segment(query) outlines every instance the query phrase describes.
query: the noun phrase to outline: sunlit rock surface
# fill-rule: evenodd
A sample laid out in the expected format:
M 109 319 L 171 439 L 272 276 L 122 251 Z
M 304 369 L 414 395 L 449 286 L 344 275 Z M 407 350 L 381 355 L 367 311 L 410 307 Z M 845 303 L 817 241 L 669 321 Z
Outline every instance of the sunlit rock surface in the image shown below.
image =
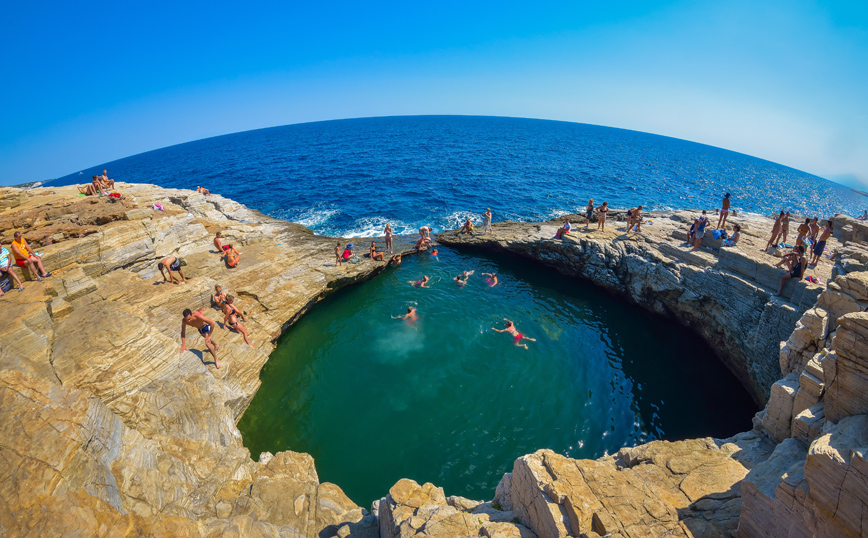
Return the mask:
M 119 184 L 122 200 L 77 197 L 75 188 L 0 190 L 0 238 L 7 247 L 14 229 L 22 230 L 55 275 L 39 284 L 25 270 L 25 291 L 9 291 L 1 300 L 5 313 L 0 342 L 0 536 L 238 536 L 345 537 L 476 536 L 520 538 L 566 536 L 856 536 L 868 534 L 868 336 L 868 235 L 865 223 L 837 216 L 834 265 L 825 258 L 813 272 L 824 281 L 839 274 L 827 289 L 802 282 L 789 282 L 781 299 L 772 298 L 782 271 L 771 266 L 777 259 L 760 252 L 772 222 L 759 216 L 732 217 L 746 232 L 739 248 L 722 249 L 710 238 L 698 253 L 680 247 L 690 212 L 650 215 L 654 223 L 627 237 L 614 211 L 607 232 L 572 233 L 563 241 L 552 240 L 557 223 L 495 224 L 493 236 L 441 234 L 443 243 L 514 252 L 591 281 L 700 332 L 766 408 L 754 419 L 754 429 L 725 440 L 656 441 L 595 460 L 572 460 L 544 449 L 517 459 L 490 502 L 448 496 L 437 486 L 401 479 L 369 512 L 350 501 L 337 485 L 320 483 L 311 456 L 288 451 L 251 460 L 235 425 L 255 393 L 274 339 L 309 307 L 334 290 L 372 277 L 384 267 L 377 261 L 333 267 L 333 238 L 318 237 L 303 227 L 266 217 L 224 198 L 150 186 Z M 208 303 L 217 282 L 237 298 L 251 319 L 246 325 L 256 349 L 246 346 L 240 335 L 219 328 L 214 332 L 225 368 L 216 370 L 198 334 L 188 333 L 189 352 L 179 353 L 180 311 L 202 307 L 215 322 L 223 319 Z M 186 285 L 163 284 L 155 263 L 174 254 L 186 258 Z M 220 260 L 211 241 L 217 229 L 244 254 L 238 268 L 230 270 Z

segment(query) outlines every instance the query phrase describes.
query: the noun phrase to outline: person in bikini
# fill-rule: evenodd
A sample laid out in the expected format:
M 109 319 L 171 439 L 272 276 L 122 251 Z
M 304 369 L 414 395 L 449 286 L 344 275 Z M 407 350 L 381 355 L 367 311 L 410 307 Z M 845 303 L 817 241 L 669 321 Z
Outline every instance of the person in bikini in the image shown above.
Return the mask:
M 245 314 L 234 306 L 234 298 L 232 295 L 228 295 L 225 300 L 222 309 L 224 316 L 224 325 L 229 327 L 240 333 L 243 337 L 246 344 L 253 348 L 256 348 L 249 342 L 248 334 L 245 328 L 238 320 L 239 316 L 245 323 L 247 320 Z
M 158 262 L 158 267 L 165 282 L 179 283 L 187 281 L 181 270 L 181 267 L 186 265 L 186 263 L 183 259 L 176 257 L 168 257 Z M 180 281 L 174 276 L 173 271 L 177 271 L 181 277 Z M 164 270 L 168 272 L 168 279 L 164 271 Z
M 376 251 L 376 243 L 372 241 L 370 248 L 370 259 L 373 261 L 378 260 L 385 263 L 384 254 Z
M 241 253 L 234 248 L 231 244 L 225 246 L 224 252 L 221 256 L 221 260 L 225 258 L 227 265 L 231 268 L 235 268 L 240 260 Z
M 27 268 L 36 276 L 38 281 L 42 281 L 42 279 L 53 275 L 44 269 L 43 263 L 41 257 L 35 253 L 19 231 L 13 233 L 13 240 L 11 244 L 11 249 L 16 265 L 22 268 Z
M 598 220 L 598 230 L 604 231 L 605 223 L 608 211 L 609 211 L 608 203 L 604 202 L 601 207 L 597 208 Z
M 627 214 L 628 219 L 627 232 L 628 234 L 632 229 L 634 225 L 636 228 L 635 232 L 641 232 L 641 212 L 644 206 L 640 205 L 635 208 L 630 209 Z
M 428 288 L 429 277 L 427 276 L 422 276 L 424 277 L 420 280 L 416 281 L 408 281 L 410 284 L 417 288 Z
M 593 199 L 590 199 L 586 208 L 585 217 L 586 224 L 585 226 L 585 230 L 589 230 L 589 226 L 594 210 L 594 203 Z
M 771 236 L 766 246 L 763 250 L 766 251 L 773 246 L 778 244 L 778 239 L 781 235 L 782 225 L 785 214 L 783 210 L 782 210 L 777 218 L 776 218 L 772 229 Z
M 726 193 L 723 199 L 722 205 L 722 209 L 720 211 L 719 221 L 716 229 L 724 229 L 727 217 L 729 212 L 730 206 L 730 193 Z
M 795 278 L 798 282 L 803 278 L 805 270 L 807 266 L 807 260 L 804 255 L 805 251 L 804 245 L 798 245 L 793 252 L 785 254 L 775 266 L 778 267 L 785 263 L 788 265 L 789 269 L 788 273 L 781 277 L 781 283 L 778 291 L 774 296 L 780 296 L 782 292 L 787 280 Z
M 98 176 L 93 175 L 92 183 L 84 186 L 77 187 L 80 193 L 87 195 L 96 195 L 101 193 L 101 186 L 98 180 Z
M 519 332 L 513 322 L 505 318 L 506 324 L 504 329 L 498 329 L 492 326 L 492 330 L 501 333 L 506 332 L 513 336 L 513 342 L 515 346 L 523 347 L 528 350 L 528 345 L 520 342 L 524 339 L 534 342 L 537 340 L 526 336 Z
M 486 282 L 488 283 L 489 287 L 493 287 L 497 285 L 498 281 L 496 273 L 480 273 L 483 275 L 487 276 Z
M 824 252 L 827 241 L 830 236 L 833 232 L 833 226 L 831 220 L 827 220 L 825 226 L 819 236 L 817 241 L 813 247 L 813 259 L 809 265 L 816 266 L 819 262 L 820 257 Z
M 456 276 L 453 280 L 457 283 L 458 287 L 464 287 L 466 284 L 469 278 L 475 271 L 463 271 L 461 275 Z
M 392 241 L 393 231 L 390 223 L 387 223 L 384 230 L 385 242 L 385 249 L 389 249 L 388 250 L 391 255 L 393 252 L 393 246 Z
M 792 220 L 792 216 L 790 212 L 786 211 L 785 215 L 781 220 L 781 244 L 787 244 L 787 239 L 789 228 L 789 224 Z
M 810 232 L 810 219 L 805 219 L 805 222 L 798 227 L 797 232 L 797 238 L 795 246 L 803 246 L 807 244 L 807 239 Z
M 196 329 L 204 337 L 206 346 L 214 359 L 214 362 L 217 369 L 222 368 L 215 352 L 219 350 L 219 346 L 212 338 L 212 329 L 215 324 L 200 311 L 193 312 L 189 309 L 185 309 L 182 314 L 181 343 L 180 354 L 187 350 L 186 343 L 186 328 L 188 325 Z

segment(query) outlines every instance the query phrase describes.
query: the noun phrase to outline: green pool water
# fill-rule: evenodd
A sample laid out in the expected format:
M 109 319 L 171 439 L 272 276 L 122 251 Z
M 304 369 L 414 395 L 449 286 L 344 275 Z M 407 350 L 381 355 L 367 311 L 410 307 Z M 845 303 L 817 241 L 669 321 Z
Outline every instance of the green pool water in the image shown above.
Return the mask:
M 592 286 L 523 260 L 470 254 L 440 247 L 438 258 L 422 253 L 367 283 L 342 290 L 313 309 L 284 334 L 261 375 L 262 386 L 238 425 L 255 460 L 262 451 L 293 450 L 312 454 L 321 480 L 337 483 L 356 503 L 367 507 L 402 477 L 443 486 L 447 494 L 490 500 L 503 473 L 510 471 L 515 458 L 545 447 L 571 457 L 593 458 L 654 439 L 677 439 L 699 436 L 725 437 L 750 428 L 755 407 L 749 395 L 700 338 L 671 320 L 648 313 Z M 490 330 L 503 327 L 503 318 L 512 319 L 523 334 L 538 339 L 526 350 L 513 345 L 511 336 Z M 416 305 L 420 317 L 414 324 L 394 318 Z M 451 279 L 465 269 L 476 272 L 461 289 Z M 406 282 L 431 276 L 431 289 L 417 289 Z M 497 272 L 500 284 L 490 288 L 480 272 Z

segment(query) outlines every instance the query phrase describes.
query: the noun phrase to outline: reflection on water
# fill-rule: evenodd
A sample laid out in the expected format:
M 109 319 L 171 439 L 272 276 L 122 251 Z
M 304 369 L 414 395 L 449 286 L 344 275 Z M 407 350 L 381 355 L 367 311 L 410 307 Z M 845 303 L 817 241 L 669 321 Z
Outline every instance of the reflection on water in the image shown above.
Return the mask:
M 749 428 L 754 406 L 747 393 L 700 339 L 675 323 L 625 303 L 589 285 L 522 261 L 463 254 L 441 247 L 439 261 L 426 254 L 405 259 L 404 264 L 363 285 L 343 290 L 310 312 L 285 334 L 262 373 L 263 385 L 239 425 L 254 459 L 263 451 L 296 450 L 314 455 L 320 480 L 338 483 L 353 500 L 364 506 L 384 494 L 401 477 L 433 482 L 451 494 L 490 499 L 503 472 L 509 471 L 516 457 L 546 447 L 572 457 L 595 458 L 651 439 L 730 435 Z M 523 334 L 536 339 L 527 350 L 514 346 L 510 336 L 490 330 L 503 327 L 503 318 L 512 319 Z M 410 306 L 418 306 L 419 319 L 412 323 L 397 318 Z M 477 271 L 462 288 L 451 279 L 465 269 Z M 501 284 L 490 289 L 480 272 L 497 272 Z M 431 289 L 416 289 L 406 282 L 431 276 Z

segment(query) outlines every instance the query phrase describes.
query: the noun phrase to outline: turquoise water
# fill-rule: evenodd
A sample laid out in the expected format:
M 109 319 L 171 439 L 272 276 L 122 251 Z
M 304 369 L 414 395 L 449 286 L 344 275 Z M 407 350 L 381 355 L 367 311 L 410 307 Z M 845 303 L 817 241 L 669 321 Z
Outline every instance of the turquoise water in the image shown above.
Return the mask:
M 751 398 L 703 341 L 677 324 L 626 303 L 582 281 L 568 278 L 524 260 L 468 254 L 440 247 L 437 258 L 423 253 L 365 284 L 342 290 L 316 307 L 285 333 L 261 375 L 263 384 L 238 426 L 255 459 L 263 451 L 295 450 L 313 454 L 321 481 L 337 482 L 354 501 L 364 506 L 381 496 L 401 477 L 433 482 L 451 494 L 489 500 L 503 472 L 510 471 L 515 458 L 544 447 L 572 457 L 595 458 L 648 440 L 730 435 L 749 428 L 755 408 Z M 536 339 L 527 350 L 513 346 L 511 336 L 491 331 L 492 325 L 501 328 L 505 317 L 514 320 L 521 333 Z M 408 306 L 417 306 L 419 318 L 414 324 L 392 318 L 405 313 Z M 450 280 L 464 269 L 476 271 L 462 289 Z M 406 282 L 430 276 L 431 289 L 416 289 Z M 500 284 L 489 288 L 480 272 L 497 272 Z

